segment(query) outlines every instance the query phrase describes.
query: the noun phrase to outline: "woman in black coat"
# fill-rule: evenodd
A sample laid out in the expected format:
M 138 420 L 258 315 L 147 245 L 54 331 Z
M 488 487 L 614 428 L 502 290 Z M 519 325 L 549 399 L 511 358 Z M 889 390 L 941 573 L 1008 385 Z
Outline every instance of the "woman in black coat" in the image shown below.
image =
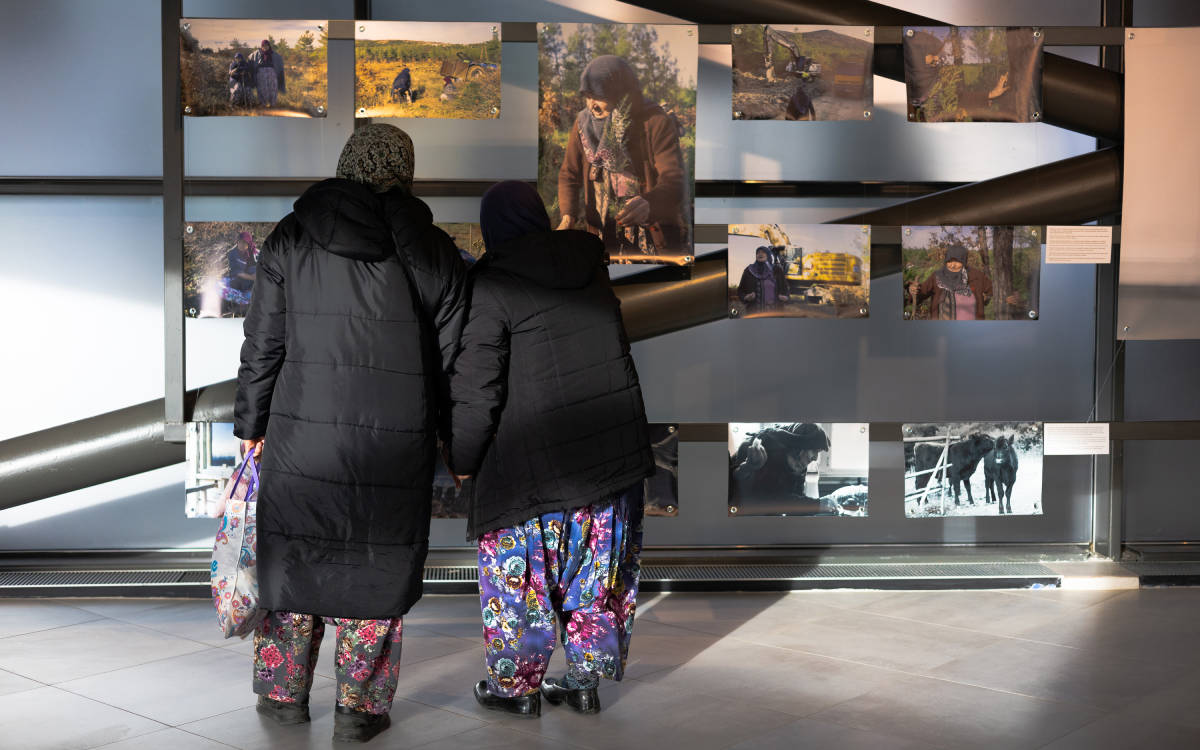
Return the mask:
M 631 633 L 637 589 L 643 503 L 642 480 L 654 472 L 642 397 L 616 298 L 609 283 L 602 239 L 583 231 L 553 231 L 538 192 L 525 183 L 505 182 L 491 188 L 481 203 L 481 229 L 488 251 L 469 273 L 469 311 L 452 380 L 452 438 L 448 460 L 455 475 L 473 477 L 467 537 L 477 539 L 488 678 L 476 684 L 475 697 L 485 707 L 527 715 L 540 714 L 540 696 L 588 713 L 600 710 L 596 690 L 599 676 L 621 679 Z M 564 627 L 568 672 L 563 679 L 543 678 L 555 643 L 555 620 Z
M 745 268 L 738 286 L 738 296 L 746 307 L 746 314 L 759 313 L 773 309 L 790 299 L 786 277 L 781 264 L 774 261 L 772 248 L 761 246 L 756 249 L 756 261 Z
M 412 144 L 406 133 L 392 126 L 376 124 L 357 130 L 346 145 L 338 165 L 338 179 L 322 181 L 306 191 L 265 242 L 260 256 L 254 296 L 246 318 L 235 408 L 235 433 L 253 450 L 263 443 L 257 511 L 257 567 L 262 609 L 271 610 L 255 635 L 255 691 L 260 695 L 259 710 L 286 723 L 307 721 L 307 699 L 325 616 L 338 623 L 338 700 L 335 737 L 363 739 L 386 726 L 400 655 L 400 619 L 420 596 L 427 550 L 438 423 L 448 418 L 448 369 L 461 328 L 465 268 L 450 237 L 433 225 L 429 208 L 411 194 Z

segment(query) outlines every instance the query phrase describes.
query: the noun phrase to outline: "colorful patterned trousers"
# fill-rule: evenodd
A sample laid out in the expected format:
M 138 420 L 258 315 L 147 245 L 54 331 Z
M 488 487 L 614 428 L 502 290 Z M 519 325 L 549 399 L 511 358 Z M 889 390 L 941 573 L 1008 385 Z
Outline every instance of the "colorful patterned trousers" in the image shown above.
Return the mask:
M 386 713 L 390 708 L 396 688 L 401 657 L 402 619 L 380 620 L 362 620 L 320 617 L 284 612 L 269 612 L 254 633 L 254 692 L 284 703 L 307 703 L 326 621 L 336 624 L 336 652 L 337 704 L 359 711 L 374 714 Z
M 641 482 L 606 503 L 545 514 L 513 527 L 481 535 L 478 547 L 481 597 L 489 691 L 496 696 L 516 697 L 537 691 L 555 647 L 556 624 L 561 635 L 571 675 L 622 679 L 635 615 L 642 533 L 643 491 Z

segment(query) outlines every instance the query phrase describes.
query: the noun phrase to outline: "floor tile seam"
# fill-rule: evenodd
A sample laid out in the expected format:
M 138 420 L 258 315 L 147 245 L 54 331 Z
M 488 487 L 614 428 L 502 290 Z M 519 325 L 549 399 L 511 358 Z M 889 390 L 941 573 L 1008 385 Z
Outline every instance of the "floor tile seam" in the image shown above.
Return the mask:
M 924 672 L 915 672 L 821 653 L 766 644 L 752 644 L 787 651 L 793 653 L 799 653 L 827 660 L 845 663 L 912 677 L 930 679 L 949 684 L 971 687 L 1009 695 L 1028 698 L 1042 702 L 1089 709 L 1106 710 L 1112 710 L 1106 707 L 1100 707 L 1041 697 L 1004 689 L 964 682 L 946 677 Z M 933 668 L 943 667 L 955 659 L 948 659 Z
M 4 668 L 0 668 L 0 672 L 4 672 L 18 678 L 37 683 L 36 687 L 29 688 L 5 694 L 6 695 L 14 695 L 21 692 L 26 692 L 26 690 L 32 690 L 39 689 L 42 687 L 54 687 L 54 683 L 49 683 L 39 679 L 31 677 L 28 677 Z M 5 696 L 0 695 L 0 699 Z
M 195 733 L 177 726 L 170 726 L 144 734 L 136 735 L 132 737 L 127 737 L 97 746 L 92 746 L 85 750 L 102 750 L 137 737 L 145 737 L 155 733 L 174 730 L 182 732 L 212 743 L 237 750 L 243 750 L 237 746 Z
M 498 720 L 489 720 L 481 718 L 477 715 L 468 713 L 464 710 L 445 705 L 440 705 L 416 699 L 412 697 L 403 697 L 395 696 L 393 706 L 395 701 L 405 701 L 420 705 L 429 708 L 451 713 L 457 716 L 471 719 L 482 722 L 485 725 L 501 725 Z M 401 675 L 401 681 L 404 677 Z
M 430 740 L 426 742 L 422 742 L 416 745 L 407 745 L 405 750 L 417 750 L 422 747 L 426 747 L 439 742 L 445 742 L 453 740 L 453 739 L 485 727 L 494 725 L 485 721 L 481 727 L 474 727 L 462 730 L 446 736 Z
M 54 684 L 53 688 L 93 703 L 99 704 L 117 711 L 149 721 L 158 726 L 148 731 L 124 737 L 121 741 L 148 734 L 166 729 L 175 728 L 174 725 L 169 724 L 145 715 L 106 702 L 62 687 Z M 101 746 L 90 746 L 93 747 L 103 747 Z
M 112 619 L 101 615 L 95 615 L 95 613 L 88 613 L 94 615 L 93 619 L 84 620 L 67 624 L 59 625 L 11 634 L 4 636 L 0 636 L 0 643 L 6 640 L 41 633 L 45 633 L 74 626 L 93 623 L 101 620 Z
M 127 616 L 135 616 L 172 606 L 188 601 L 188 599 L 170 599 L 157 604 L 141 609 L 139 609 Z M 65 604 L 61 606 L 67 606 L 87 612 L 91 614 L 96 614 L 102 617 L 127 622 L 134 622 L 125 618 L 125 617 L 108 614 L 100 614 L 81 606 Z
M 831 716 L 819 716 L 824 712 L 858 699 L 862 696 L 856 696 L 839 702 L 813 714 L 798 720 L 811 719 L 829 723 L 843 728 L 880 734 L 872 730 L 842 722 Z M 907 742 L 915 743 L 943 750 L 961 750 L 961 748 L 951 745 L 947 745 L 927 739 L 919 739 L 901 736 Z
M 55 686 L 59 689 L 74 695 L 112 708 L 160 724 L 164 728 L 179 728 L 183 725 L 201 721 L 206 721 L 222 715 L 254 706 L 241 706 L 230 711 L 222 711 L 215 714 L 189 719 L 178 724 L 173 724 L 133 711 L 63 687 Z M 205 739 L 213 739 L 206 736 Z
M 49 686 L 60 688 L 67 683 L 109 675 L 122 671 L 183 657 L 201 653 L 206 650 L 222 650 L 218 647 L 207 646 L 203 649 L 198 649 L 178 654 L 174 654 L 131 664 L 104 671 L 71 678 L 53 683 L 48 683 Z

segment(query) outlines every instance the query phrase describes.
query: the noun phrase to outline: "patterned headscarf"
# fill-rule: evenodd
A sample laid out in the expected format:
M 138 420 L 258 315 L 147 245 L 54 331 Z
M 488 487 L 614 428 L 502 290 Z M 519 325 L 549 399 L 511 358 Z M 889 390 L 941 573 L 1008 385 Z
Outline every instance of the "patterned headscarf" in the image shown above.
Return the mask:
M 404 187 L 411 190 L 414 168 L 414 153 L 412 141 L 409 135 L 401 129 L 389 124 L 373 123 L 355 130 L 346 143 L 341 153 L 336 170 L 337 177 L 369 185 L 377 192 L 384 192 L 396 187 Z

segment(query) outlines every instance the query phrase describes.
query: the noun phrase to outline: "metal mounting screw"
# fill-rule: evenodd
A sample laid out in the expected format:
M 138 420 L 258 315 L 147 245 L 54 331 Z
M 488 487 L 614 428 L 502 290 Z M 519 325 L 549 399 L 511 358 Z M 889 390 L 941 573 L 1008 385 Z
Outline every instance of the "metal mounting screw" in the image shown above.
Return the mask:
M 365 25 L 360 25 L 358 28 L 359 32 L 365 32 Z
M 1032 236 L 1037 237 L 1039 236 L 1039 231 L 1037 228 L 1033 228 L 1031 231 Z
M 324 113 L 326 108 L 322 105 L 318 105 L 316 109 L 317 113 Z
M 188 315 L 192 317 L 197 317 L 198 313 L 197 309 L 193 307 L 194 308 L 189 308 L 187 311 Z
M 729 313 L 730 317 L 734 317 L 734 318 L 738 317 L 740 311 L 736 308 L 730 308 Z
M 744 32 L 743 31 L 741 26 L 735 26 L 733 30 L 734 35 L 740 35 Z
M 910 311 L 906 310 L 905 310 L 903 314 L 904 319 L 907 320 L 911 320 L 912 316 Z
M 729 511 L 730 515 L 732 515 L 737 514 L 738 510 L 738 506 L 731 506 L 733 505 L 729 506 Z
M 325 29 L 324 25 L 317 25 L 316 28 L 320 31 L 324 31 Z
M 1122 331 L 1126 333 L 1130 331 L 1130 326 L 1126 325 L 1124 327 L 1123 325 Z
M 872 112 L 869 110 L 864 110 L 863 115 L 864 119 L 870 119 L 872 116 Z
M 735 119 L 743 119 L 743 113 L 739 111 L 735 111 L 733 114 Z
M 690 255 L 686 256 L 684 256 L 683 260 L 685 264 L 690 264 L 694 262 L 694 257 Z
M 183 110 L 185 114 L 191 114 L 192 112 L 192 108 L 189 104 L 189 106 L 185 106 Z
M 903 431 L 907 434 L 912 434 L 913 430 L 911 426 L 905 426 Z
M 914 36 L 914 30 L 910 28 L 905 31 L 905 35 L 910 38 Z
M 676 508 L 672 505 L 668 505 L 666 506 L 665 507 L 665 511 L 669 514 L 674 513 Z
M 862 433 L 866 433 L 867 431 L 867 427 L 866 425 L 862 425 L 859 429 L 860 434 Z
M 1035 121 L 1041 120 L 1040 119 L 1041 115 L 1040 111 L 1034 111 L 1031 115 L 1031 119 Z
M 499 111 L 498 107 L 493 106 L 491 109 L 491 114 L 495 115 L 499 113 Z
M 911 120 L 915 120 L 915 113 L 910 112 L 908 115 L 908 119 Z
M 1028 313 L 1028 317 L 1032 320 L 1034 320 L 1038 319 L 1038 314 L 1036 310 L 1030 310 Z
M 904 231 L 905 236 L 911 236 L 912 232 L 912 228 L 910 227 L 906 227 L 905 226 Z
M 184 231 L 188 234 L 192 234 L 194 231 L 194 227 L 191 225 L 187 225 Z
M 872 33 L 873 29 L 869 27 L 864 31 L 864 35 L 868 37 L 872 35 Z
M 1129 32 L 1128 37 L 1129 40 L 1133 40 L 1135 37 L 1135 36 L 1134 32 Z
M 859 310 L 859 314 L 865 317 L 868 313 L 868 309 L 865 307 L 860 307 Z
M 189 31 L 190 29 L 190 23 L 186 23 L 182 24 L 183 31 Z
M 677 431 L 677 427 L 675 425 L 671 425 L 667 428 L 669 433 L 674 433 Z
M 1041 30 L 1036 28 L 1033 32 L 1034 39 L 1035 38 L 1041 38 L 1042 34 Z
M 358 110 L 358 114 L 361 115 L 365 115 L 366 113 L 366 108 L 361 106 Z

